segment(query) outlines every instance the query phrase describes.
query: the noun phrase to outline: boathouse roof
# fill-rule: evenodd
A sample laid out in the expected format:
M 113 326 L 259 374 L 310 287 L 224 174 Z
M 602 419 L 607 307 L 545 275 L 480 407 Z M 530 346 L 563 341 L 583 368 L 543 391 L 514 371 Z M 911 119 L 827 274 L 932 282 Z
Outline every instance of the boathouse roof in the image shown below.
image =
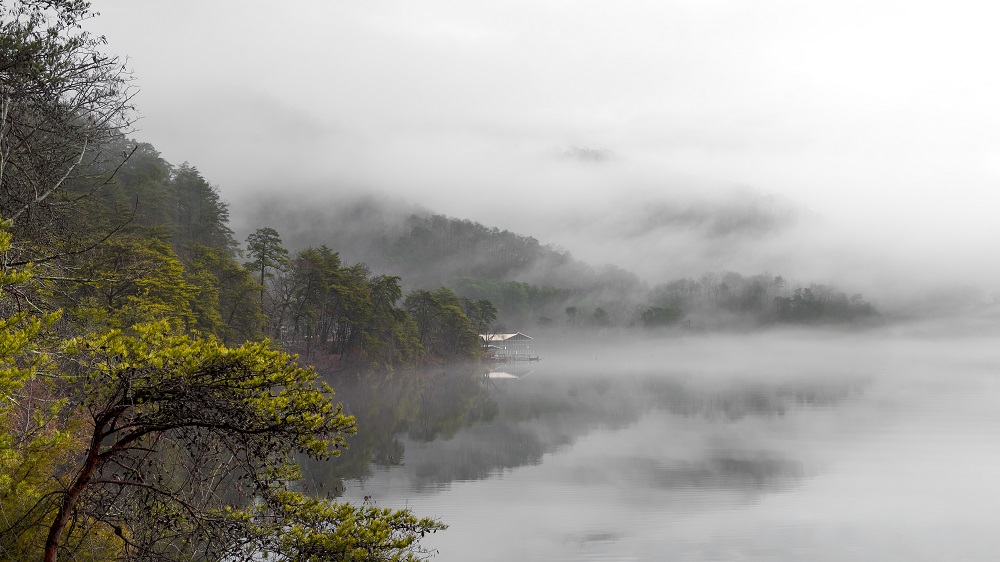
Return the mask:
M 532 340 L 533 338 L 522 333 L 518 332 L 516 333 L 494 334 L 480 334 L 480 338 L 487 342 L 498 342 L 517 341 Z

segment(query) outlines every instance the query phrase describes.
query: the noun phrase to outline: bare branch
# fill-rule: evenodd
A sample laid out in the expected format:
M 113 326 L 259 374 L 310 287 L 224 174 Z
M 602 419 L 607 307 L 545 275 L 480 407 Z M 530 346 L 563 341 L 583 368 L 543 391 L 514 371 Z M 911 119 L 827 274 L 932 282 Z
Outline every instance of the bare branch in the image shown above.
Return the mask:
M 82 249 L 72 250 L 51 255 L 41 258 L 11 262 L 4 264 L 8 267 L 15 267 L 29 264 L 38 264 L 47 262 L 65 257 L 82 254 L 91 250 L 104 243 L 122 229 L 133 221 L 136 215 L 138 207 L 138 197 L 136 200 L 132 212 L 128 219 L 118 225 L 99 240 Z

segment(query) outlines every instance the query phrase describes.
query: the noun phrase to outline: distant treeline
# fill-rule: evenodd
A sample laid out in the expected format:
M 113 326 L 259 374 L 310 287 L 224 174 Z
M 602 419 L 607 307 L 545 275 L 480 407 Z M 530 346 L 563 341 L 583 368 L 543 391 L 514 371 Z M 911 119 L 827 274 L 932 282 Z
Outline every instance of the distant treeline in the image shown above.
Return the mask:
M 811 285 L 807 287 L 790 287 L 782 277 L 765 274 L 746 276 L 733 272 L 704 274 L 698 280 L 686 278 L 655 286 L 648 295 L 653 305 L 685 311 L 706 324 L 721 322 L 717 318 L 732 318 L 755 324 L 786 323 L 806 324 L 852 322 L 871 319 L 877 315 L 875 308 L 858 294 L 848 297 L 845 293 L 827 285 Z
M 291 247 L 320 239 L 337 240 L 340 253 L 364 259 L 372 270 L 401 276 L 403 284 L 414 287 L 450 287 L 461 297 L 490 300 L 498 310 L 498 329 L 511 331 L 539 327 L 641 327 L 686 326 L 694 328 L 752 327 L 778 323 L 814 324 L 869 321 L 878 314 L 860 295 L 849 296 L 829 285 L 793 285 L 771 274 L 744 276 L 736 272 L 708 273 L 696 279 L 679 279 L 652 287 L 625 269 L 612 265 L 595 267 L 575 259 L 568 251 L 540 243 L 537 239 L 465 219 L 454 218 L 369 197 L 343 199 L 278 221 L 281 229 L 289 229 Z M 276 202 L 269 209 L 282 206 Z

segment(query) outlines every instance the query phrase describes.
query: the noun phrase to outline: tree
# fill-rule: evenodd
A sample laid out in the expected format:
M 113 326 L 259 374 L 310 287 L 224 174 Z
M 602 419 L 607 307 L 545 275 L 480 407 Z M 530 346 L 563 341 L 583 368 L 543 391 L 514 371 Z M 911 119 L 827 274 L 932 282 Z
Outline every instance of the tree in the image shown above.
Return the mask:
M 471 323 L 473 329 L 478 334 L 488 334 L 497 317 L 497 310 L 491 301 L 484 299 L 473 301 L 469 299 L 463 298 L 461 302 L 462 309 Z
M 96 15 L 85 0 L 13 0 L 0 5 L 0 215 L 15 220 L 16 233 L 50 234 L 59 227 L 55 203 L 65 206 L 69 201 L 56 201 L 66 187 L 82 174 L 84 158 L 121 160 L 127 157 L 100 153 L 100 147 L 129 127 L 132 119 L 132 100 L 131 76 L 119 58 L 102 54 L 105 37 L 95 37 L 82 30 L 82 22 Z
M 570 306 L 565 308 L 565 312 L 567 316 L 567 322 L 570 326 L 574 326 L 577 324 L 578 312 L 578 308 L 575 306 Z
M 406 309 L 414 321 L 418 329 L 419 344 L 426 346 L 430 344 L 430 339 L 435 327 L 436 317 L 439 306 L 432 292 L 424 289 L 421 289 L 410 292 L 406 297 L 404 303 Z
M 24 301 L 25 286 L 32 278 L 31 269 L 8 268 L 6 256 L 11 246 L 10 221 L 0 221 L 0 371 L 0 515 L 0 560 L 7 561 L 21 560 L 32 541 L 39 538 L 38 530 L 31 528 L 33 505 L 45 497 L 69 438 L 66 432 L 51 431 L 48 424 L 59 408 L 36 380 L 37 371 L 46 369 L 49 363 L 42 344 L 44 334 L 58 318 L 58 313 L 38 315 Z
M 332 389 L 317 380 L 316 372 L 297 366 L 289 355 L 269 349 L 265 341 L 230 348 L 213 339 L 183 334 L 164 321 L 69 340 L 61 347 L 61 370 L 69 398 L 64 414 L 81 420 L 86 438 L 80 451 L 70 459 L 69 478 L 35 505 L 36 521 L 49 521 L 43 548 L 45 562 L 53 562 L 78 546 L 66 533 L 82 528 L 110 531 L 120 542 L 120 559 L 256 559 L 268 552 L 299 560 L 384 559 L 413 552 L 421 535 L 444 528 L 439 522 L 414 517 L 407 511 L 378 510 L 330 504 L 289 491 L 287 484 L 298 476 L 295 453 L 319 459 L 339 454 L 345 443 L 342 435 L 354 432 L 354 420 L 331 401 Z
M 97 330 L 113 327 L 122 328 L 132 324 L 168 318 L 179 319 L 191 326 L 195 320 L 191 305 L 198 293 L 208 287 L 196 287 L 185 280 L 185 268 L 166 241 L 131 234 L 116 237 L 82 255 L 66 259 L 64 265 L 76 273 L 69 288 L 60 295 L 72 320 L 85 330 Z M 203 308 L 200 312 L 216 313 Z
M 196 329 L 219 336 L 224 342 L 229 343 L 259 339 L 263 322 L 263 315 L 256 295 L 258 288 L 251 272 L 244 268 L 230 255 L 222 250 L 194 244 L 188 247 L 188 262 L 185 267 L 185 279 L 196 288 L 197 293 L 192 303 Z
M 334 330 L 340 313 L 339 301 L 335 288 L 340 282 L 342 265 L 338 254 L 324 246 L 320 248 L 307 248 L 298 253 L 290 263 L 286 276 L 288 281 L 284 286 L 285 291 L 281 295 L 281 302 L 287 302 L 286 308 L 289 316 L 287 323 L 292 329 L 292 335 L 283 341 L 293 344 L 298 344 L 300 339 L 304 339 L 306 356 L 310 356 L 314 343 L 324 345 Z
M 651 307 L 641 312 L 640 319 L 645 327 L 650 328 L 669 326 L 675 324 L 684 317 L 684 312 L 676 308 L 658 307 Z
M 288 262 L 288 250 L 283 247 L 281 239 L 277 231 L 268 227 L 258 229 L 247 237 L 247 251 L 252 260 L 245 265 L 250 269 L 258 273 L 258 279 L 260 283 L 260 301 L 263 306 L 266 287 L 266 280 L 272 277 L 271 270 L 283 270 Z
M 409 364 L 414 363 L 422 351 L 419 341 L 417 326 L 405 311 L 396 306 L 402 295 L 399 277 L 380 275 L 369 280 L 372 308 L 368 323 L 364 328 L 362 345 L 363 353 L 369 365 L 390 368 L 396 363 Z
M 479 347 L 477 334 L 470 321 L 461 308 L 461 301 L 455 293 L 446 287 L 442 287 L 435 291 L 417 290 L 407 295 L 404 301 L 405 308 L 409 312 L 417 326 L 420 344 L 429 352 L 439 357 L 468 357 L 476 354 Z
M 233 233 L 227 225 L 229 217 L 228 206 L 220 198 L 217 189 L 208 183 L 196 168 L 185 162 L 174 172 L 171 183 L 176 194 L 176 207 L 174 241 L 175 246 L 180 247 L 193 243 L 223 250 L 235 251 L 237 245 L 232 237 Z
M 610 327 L 612 324 L 609 314 L 601 307 L 596 307 L 591 316 L 592 321 L 595 326 L 603 328 L 606 327 Z

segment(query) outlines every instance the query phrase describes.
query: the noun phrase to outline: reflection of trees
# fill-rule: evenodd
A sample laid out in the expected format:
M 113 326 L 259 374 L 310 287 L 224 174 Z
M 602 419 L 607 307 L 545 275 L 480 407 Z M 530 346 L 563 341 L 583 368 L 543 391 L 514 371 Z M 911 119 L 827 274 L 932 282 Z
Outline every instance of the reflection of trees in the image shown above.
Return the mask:
M 349 439 L 349 451 L 328 463 L 306 466 L 306 477 L 336 492 L 346 479 L 369 479 L 374 467 L 402 466 L 417 487 L 463 480 L 483 479 L 504 470 L 539 463 L 545 454 L 567 446 L 596 429 L 625 429 L 654 409 L 676 416 L 702 419 L 714 423 L 731 423 L 747 417 L 775 418 L 798 408 L 831 407 L 858 394 L 860 382 L 836 377 L 790 382 L 743 382 L 714 387 L 677 376 L 658 374 L 645 377 L 535 376 L 520 380 L 489 380 L 473 367 L 451 368 L 365 376 L 332 382 L 347 412 L 357 416 L 359 432 Z M 629 472 L 657 487 L 699 486 L 758 488 L 770 485 L 774 480 L 798 474 L 797 464 L 766 452 L 716 450 L 698 461 L 638 460 L 627 467 L 612 467 L 598 454 L 588 469 L 600 473 Z
M 499 413 L 499 405 L 495 398 L 488 392 L 482 392 L 478 398 L 473 404 L 468 414 L 468 420 L 470 424 L 489 422 L 496 418 Z
M 592 486 L 604 486 L 610 483 L 611 479 L 643 484 L 647 487 L 660 489 L 709 488 L 735 490 L 760 490 L 776 488 L 789 481 L 803 476 L 802 466 L 796 462 L 766 451 L 713 451 L 706 458 L 695 461 L 668 461 L 650 458 L 632 458 L 616 459 L 615 464 L 600 466 L 587 465 L 574 468 L 565 477 Z
M 654 406 L 684 417 L 701 417 L 733 421 L 750 416 L 767 417 L 780 416 L 797 407 L 826 407 L 835 405 L 859 393 L 864 383 L 861 379 L 845 380 L 841 378 L 827 381 L 823 380 L 801 381 L 793 383 L 743 383 L 729 388 L 709 390 L 686 386 L 675 380 L 650 378 L 643 385 L 645 392 L 653 402 Z
M 590 378 L 582 380 L 533 376 L 529 379 L 491 381 L 484 378 L 483 391 L 467 418 L 470 423 L 451 439 L 427 444 L 409 450 L 407 466 L 417 487 L 458 481 L 484 479 L 500 471 L 539 463 L 545 454 L 571 444 L 584 435 L 598 428 L 624 428 L 636 422 L 642 414 L 641 394 L 633 382 L 621 381 L 611 384 L 605 379 Z M 491 418 L 479 418 L 480 412 L 490 412 Z
M 416 486 L 421 487 L 426 485 L 447 483 L 455 481 L 484 479 L 502 470 L 539 463 L 546 451 L 546 445 L 539 439 L 537 434 L 524 426 L 501 423 L 475 426 L 458 439 L 435 444 L 434 449 L 421 449 L 412 451 L 409 464 Z
M 336 399 L 343 403 L 345 412 L 357 418 L 358 433 L 348 438 L 349 449 L 343 455 L 328 462 L 307 464 L 303 470 L 308 485 L 340 493 L 343 489 L 343 480 L 371 477 L 373 466 L 394 466 L 404 464 L 406 446 L 400 439 L 404 434 L 417 441 L 432 441 L 438 438 L 450 438 L 465 425 L 486 417 L 483 400 L 479 374 L 475 367 L 450 366 L 444 369 L 404 371 L 392 373 L 371 373 L 328 381 L 337 391 Z
M 439 438 L 450 439 L 468 422 L 467 417 L 482 389 L 478 372 L 473 369 L 460 370 L 450 369 L 432 377 L 431 384 L 424 387 L 420 397 L 418 412 L 407 424 L 407 435 L 415 441 L 429 442 Z

